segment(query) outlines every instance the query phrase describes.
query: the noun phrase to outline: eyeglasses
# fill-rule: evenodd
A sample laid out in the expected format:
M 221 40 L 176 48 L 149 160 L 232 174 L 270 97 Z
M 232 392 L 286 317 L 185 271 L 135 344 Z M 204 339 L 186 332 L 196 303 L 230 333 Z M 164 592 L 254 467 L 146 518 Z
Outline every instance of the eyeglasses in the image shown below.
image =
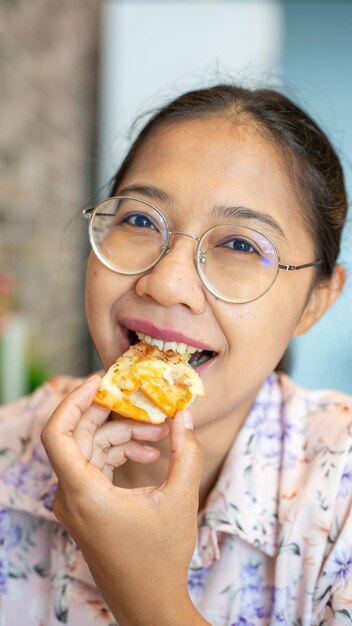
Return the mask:
M 116 196 L 104 200 L 94 208 L 84 209 L 81 214 L 89 221 L 89 237 L 92 248 L 99 260 L 112 271 L 126 275 L 137 275 L 146 272 L 155 266 L 170 250 L 171 237 L 178 235 L 185 236 L 197 242 L 195 260 L 198 273 L 203 284 L 214 296 L 223 301 L 233 303 L 246 303 L 257 299 L 267 292 L 276 280 L 280 269 L 288 271 L 297 270 L 322 264 L 320 260 L 300 265 L 287 265 L 280 262 L 280 254 L 275 242 L 257 230 L 237 223 L 220 225 L 210 228 L 200 237 L 176 230 L 170 230 L 167 219 L 157 207 L 142 199 L 129 196 Z

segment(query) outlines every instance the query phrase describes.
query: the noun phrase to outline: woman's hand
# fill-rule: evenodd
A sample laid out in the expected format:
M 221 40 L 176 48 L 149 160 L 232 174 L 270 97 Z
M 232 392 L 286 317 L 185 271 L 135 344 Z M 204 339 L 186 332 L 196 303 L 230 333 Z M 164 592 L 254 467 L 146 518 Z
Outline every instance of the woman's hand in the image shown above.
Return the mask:
M 82 551 L 98 586 L 108 605 L 121 626 L 199 624 L 207 624 L 196 611 L 191 603 L 187 588 L 188 570 L 196 539 L 197 525 L 198 495 L 202 464 L 201 447 L 192 430 L 190 411 L 184 411 L 170 421 L 171 460 L 167 477 L 163 485 L 134 489 L 123 489 L 112 484 L 113 468 L 129 459 L 149 463 L 157 458 L 158 452 L 144 448 L 139 441 L 155 441 L 167 435 L 167 425 L 155 426 L 140 424 L 131 420 L 112 421 L 104 424 L 108 411 L 92 404 L 92 399 L 100 383 L 99 376 L 94 376 L 73 392 L 61 403 L 43 430 L 42 441 L 59 481 L 54 503 L 54 513 Z
M 142 442 L 146 441 L 155 442 L 166 437 L 169 431 L 166 424 L 153 425 L 143 423 L 130 419 L 105 421 L 111 411 L 92 403 L 88 409 L 84 410 L 73 432 L 73 437 L 85 458 L 91 464 L 99 468 L 108 479 L 112 482 L 114 469 L 129 460 L 144 463 L 150 463 L 156 461 L 159 456 L 159 450 Z M 96 376 L 91 378 L 95 391 L 101 379 Z M 76 402 L 70 393 L 64 402 Z M 91 382 L 87 380 L 82 387 Z M 61 403 L 63 410 L 65 405 Z

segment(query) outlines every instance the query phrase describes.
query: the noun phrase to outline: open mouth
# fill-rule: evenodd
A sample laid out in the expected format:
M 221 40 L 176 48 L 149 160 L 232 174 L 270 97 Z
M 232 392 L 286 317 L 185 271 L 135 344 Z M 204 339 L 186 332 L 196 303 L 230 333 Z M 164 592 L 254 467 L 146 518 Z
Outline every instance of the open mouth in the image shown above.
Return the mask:
M 128 338 L 131 346 L 140 341 L 144 341 L 150 345 L 158 347 L 160 350 L 165 351 L 172 350 L 181 354 L 188 354 L 189 356 L 187 360 L 190 366 L 195 369 L 206 362 L 215 357 L 219 353 L 208 350 L 199 350 L 194 346 L 185 343 L 164 341 L 152 337 L 143 333 L 128 329 Z
M 197 351 L 193 354 L 191 356 L 188 360 L 189 365 L 193 368 L 196 368 L 206 362 L 213 358 L 217 355 L 217 353 L 211 351 L 203 350 L 201 351 Z

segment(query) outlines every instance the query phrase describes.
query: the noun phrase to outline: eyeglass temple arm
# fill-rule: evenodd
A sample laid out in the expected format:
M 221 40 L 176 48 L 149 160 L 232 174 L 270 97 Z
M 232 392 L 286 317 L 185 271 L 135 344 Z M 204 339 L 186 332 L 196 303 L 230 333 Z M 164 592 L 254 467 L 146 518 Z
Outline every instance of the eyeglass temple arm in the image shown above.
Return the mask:
M 90 207 L 92 208 L 87 208 L 82 210 L 82 216 L 86 219 L 90 220 L 92 217 L 93 212 L 95 208 L 96 207 Z M 111 217 L 113 215 L 110 213 L 105 213 L 99 212 L 99 216 L 107 216 Z
M 294 265 L 288 265 L 279 263 L 279 268 L 284 270 L 287 271 L 297 270 L 302 269 L 313 266 L 321 265 L 324 262 L 321 260 L 318 261 L 304 264 L 296 266 Z
M 88 208 L 82 209 L 81 213 L 82 217 L 89 220 L 91 219 L 93 210 L 94 210 L 92 206 L 91 208 Z

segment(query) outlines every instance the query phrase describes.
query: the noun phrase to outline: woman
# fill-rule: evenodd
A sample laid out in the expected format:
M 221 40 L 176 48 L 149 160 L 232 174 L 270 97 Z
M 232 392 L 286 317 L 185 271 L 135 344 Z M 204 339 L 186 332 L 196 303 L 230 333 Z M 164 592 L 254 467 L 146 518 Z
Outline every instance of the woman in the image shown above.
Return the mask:
M 167 425 L 153 426 L 117 418 L 91 402 L 101 378 L 96 375 L 84 382 L 65 378 L 50 382 L 31 397 L 3 410 L 4 467 L 0 493 L 4 545 L 2 557 L 0 609 L 5 624 L 103 624 L 172 626 L 193 624 L 219 626 L 279 624 L 343 624 L 352 620 L 352 400 L 333 391 L 306 391 L 275 370 L 291 338 L 307 331 L 336 300 L 344 285 L 345 271 L 336 262 L 347 205 L 341 165 L 327 138 L 308 116 L 284 96 L 270 90 L 249 90 L 228 85 L 187 93 L 160 110 L 143 129 L 115 177 L 109 199 L 87 213 L 93 250 L 88 263 L 86 301 L 89 327 L 104 369 L 142 335 L 149 342 L 180 342 L 198 349 L 193 361 L 208 393 Z M 123 224 L 119 245 L 113 245 L 112 227 Z M 135 246 L 135 232 L 156 242 Z M 42 439 L 59 483 L 37 438 L 45 422 Z

